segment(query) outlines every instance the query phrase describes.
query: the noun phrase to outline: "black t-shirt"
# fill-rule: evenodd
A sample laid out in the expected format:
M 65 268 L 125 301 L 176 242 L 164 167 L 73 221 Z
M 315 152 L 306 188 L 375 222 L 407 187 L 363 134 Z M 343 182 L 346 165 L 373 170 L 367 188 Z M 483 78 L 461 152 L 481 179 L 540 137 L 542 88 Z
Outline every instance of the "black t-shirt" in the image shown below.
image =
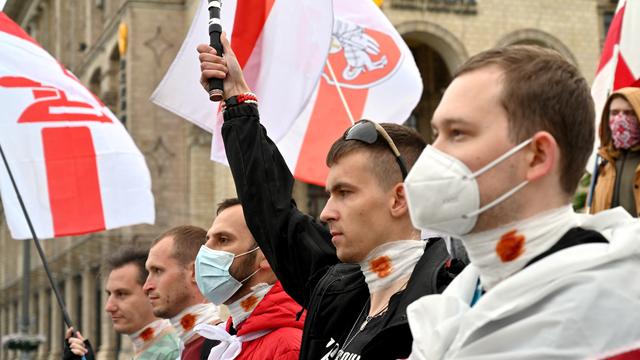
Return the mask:
M 360 360 L 361 354 L 366 344 L 367 344 L 383 329 L 385 312 L 377 316 L 371 318 L 364 327 L 362 327 L 366 319 L 366 316 L 361 316 L 351 333 L 345 340 L 345 346 L 341 345 L 332 351 L 330 353 L 326 358 L 328 360 Z

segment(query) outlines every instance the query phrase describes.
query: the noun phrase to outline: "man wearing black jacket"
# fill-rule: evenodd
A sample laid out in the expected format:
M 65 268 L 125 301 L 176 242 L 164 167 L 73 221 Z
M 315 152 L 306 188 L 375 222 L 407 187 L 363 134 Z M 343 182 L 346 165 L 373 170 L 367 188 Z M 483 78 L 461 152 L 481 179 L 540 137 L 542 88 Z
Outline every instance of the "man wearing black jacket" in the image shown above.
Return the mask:
M 406 307 L 416 299 L 435 292 L 439 285 L 451 279 L 438 270 L 448 259 L 443 241 L 421 241 L 419 232 L 411 224 L 402 180 L 426 144 L 415 131 L 399 125 L 387 124 L 380 126 L 370 122 L 359 122 L 335 142 L 327 157 L 330 168 L 326 186 L 330 197 L 320 217 L 329 227 L 298 210 L 291 195 L 294 180 L 282 156 L 261 125 L 255 101 L 242 101 L 252 98 L 234 54 L 223 35 L 225 58 L 219 58 L 211 47 L 202 44 L 198 48 L 202 71 L 201 81 L 206 90 L 208 78 L 223 78 L 226 103 L 222 133 L 229 162 L 248 226 L 287 293 L 308 311 L 300 354 L 300 359 L 389 359 L 406 358 L 411 350 L 412 339 L 406 316 Z

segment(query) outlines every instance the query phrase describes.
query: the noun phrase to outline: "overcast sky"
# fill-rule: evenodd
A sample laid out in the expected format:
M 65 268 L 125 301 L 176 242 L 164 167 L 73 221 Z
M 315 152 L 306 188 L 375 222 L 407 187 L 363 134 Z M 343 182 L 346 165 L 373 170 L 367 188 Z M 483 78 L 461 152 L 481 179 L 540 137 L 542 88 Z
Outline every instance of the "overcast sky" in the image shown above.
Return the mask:
M 2 10 L 6 2 L 6 0 L 0 0 L 0 10 Z

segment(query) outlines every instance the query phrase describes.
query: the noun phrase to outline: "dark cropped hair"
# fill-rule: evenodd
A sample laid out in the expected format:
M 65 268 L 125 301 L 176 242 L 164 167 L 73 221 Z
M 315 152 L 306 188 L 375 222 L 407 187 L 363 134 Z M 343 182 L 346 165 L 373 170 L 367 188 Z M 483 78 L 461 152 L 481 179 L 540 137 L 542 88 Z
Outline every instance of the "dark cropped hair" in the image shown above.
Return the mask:
M 240 199 L 236 198 L 228 198 L 226 199 L 225 199 L 219 203 L 217 205 L 216 215 L 218 215 L 223 211 L 229 208 L 237 205 L 241 205 Z
M 496 66 L 503 71 L 501 102 L 508 116 L 509 131 L 512 141 L 519 143 L 529 138 L 539 131 L 547 131 L 553 136 L 560 149 L 560 178 L 562 189 L 568 194 L 573 194 L 584 171 L 588 159 L 592 152 L 595 134 L 595 110 L 588 83 L 576 67 L 554 50 L 531 45 L 515 45 L 484 51 L 468 59 L 457 71 L 454 78 L 481 68 Z
M 137 283 L 142 286 L 146 280 L 148 273 L 145 267 L 145 265 L 148 255 L 148 250 L 138 248 L 128 245 L 120 247 L 113 253 L 108 256 L 105 261 L 104 272 L 109 273 L 112 271 L 123 267 L 127 265 L 132 264 L 136 266 L 138 270 L 138 274 Z
M 160 241 L 165 238 L 169 237 L 173 238 L 173 256 L 181 265 L 186 266 L 195 261 L 195 259 L 202 245 L 206 244 L 206 231 L 200 227 L 189 225 L 182 225 L 170 229 L 160 235 L 153 241 L 152 246 L 156 245 Z
M 356 151 L 365 151 L 370 157 L 372 172 L 383 188 L 387 189 L 403 181 L 402 174 L 394 155 L 387 142 L 382 136 L 378 136 L 377 140 L 371 144 L 356 140 L 346 140 L 344 134 L 334 142 L 327 155 L 326 162 L 327 166 L 331 167 L 346 155 Z M 404 160 L 409 171 L 425 147 L 426 143 L 420 134 L 414 129 L 401 125 L 389 123 L 380 123 L 393 141 Z

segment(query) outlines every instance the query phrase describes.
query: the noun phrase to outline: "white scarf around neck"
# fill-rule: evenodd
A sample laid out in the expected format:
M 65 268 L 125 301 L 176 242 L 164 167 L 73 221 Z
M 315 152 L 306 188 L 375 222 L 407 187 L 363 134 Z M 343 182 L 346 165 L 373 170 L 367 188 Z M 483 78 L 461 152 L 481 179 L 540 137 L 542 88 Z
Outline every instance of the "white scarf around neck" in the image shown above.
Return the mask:
M 478 268 L 481 285 L 484 290 L 489 290 L 505 279 L 522 269 L 529 261 L 550 248 L 571 228 L 578 226 L 578 218 L 570 205 L 547 211 L 527 219 L 482 232 L 465 235 L 461 237 L 468 254 L 471 263 Z
M 363 261 L 359 263 L 366 282 L 369 288 L 371 294 L 388 287 L 393 283 L 401 278 L 410 276 L 415 266 L 423 254 L 426 244 L 424 240 L 400 240 L 386 243 L 374 248 Z
M 274 329 L 267 329 L 239 336 L 235 335 L 231 335 L 226 331 L 223 323 L 216 326 L 209 324 L 198 324 L 195 329 L 199 335 L 205 338 L 213 340 L 219 340 L 220 343 L 212 348 L 208 357 L 208 360 L 233 360 L 242 352 L 242 344 L 245 342 L 249 342 L 262 337 L 270 333 Z
M 228 307 L 234 328 L 235 328 L 250 316 L 253 311 L 262 300 L 266 294 L 270 291 L 273 286 L 265 283 L 259 283 L 251 288 L 251 292 L 234 302 L 228 305 Z
M 165 331 L 171 329 L 171 324 L 169 320 L 165 319 L 159 319 L 148 324 L 138 331 L 132 334 L 128 335 L 132 343 L 134 348 L 134 352 L 137 354 L 147 347 L 148 345 L 152 343 L 161 336 L 164 335 Z
M 198 334 L 194 331 L 194 327 L 199 324 L 217 322 L 219 319 L 219 310 L 216 305 L 209 303 L 204 303 L 202 304 L 196 304 L 185 309 L 175 316 L 170 319 L 171 324 L 174 328 L 178 336 L 183 344 L 186 344 Z

